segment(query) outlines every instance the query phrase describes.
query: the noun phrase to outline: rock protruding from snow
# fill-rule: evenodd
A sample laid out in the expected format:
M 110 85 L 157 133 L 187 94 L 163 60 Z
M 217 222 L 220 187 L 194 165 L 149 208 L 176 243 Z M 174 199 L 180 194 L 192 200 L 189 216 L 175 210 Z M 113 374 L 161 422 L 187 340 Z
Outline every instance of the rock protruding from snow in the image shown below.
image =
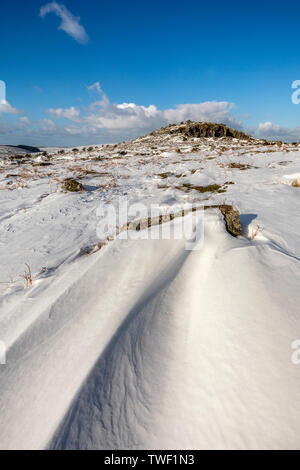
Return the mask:
M 179 125 L 171 125 L 162 128 L 155 132 L 161 133 L 180 134 L 187 137 L 200 138 L 220 138 L 224 137 L 235 138 L 241 140 L 251 140 L 254 138 L 241 131 L 231 128 L 224 124 L 213 123 L 209 122 L 197 122 L 187 121 L 182 123 Z
M 68 179 L 65 179 L 62 185 L 62 189 L 69 192 L 78 192 L 83 190 L 83 185 L 79 182 L 74 179 L 70 178 L 66 178 Z
M 238 210 L 235 206 L 231 205 L 220 205 L 218 206 L 217 206 L 223 215 L 225 220 L 226 226 L 227 231 L 232 235 L 236 237 L 242 235 L 242 228 L 240 219 L 240 215 Z
M 128 230 L 132 230 L 139 231 L 147 229 L 154 226 L 169 222 L 179 217 L 183 217 L 189 214 L 198 210 L 205 209 L 203 210 L 212 209 L 219 209 L 223 215 L 228 233 L 236 237 L 242 235 L 242 228 L 240 219 L 240 215 L 238 210 L 235 206 L 223 204 L 224 205 L 200 206 L 182 210 L 175 212 L 171 212 L 168 214 L 152 217 L 145 218 L 129 222 L 122 227 L 120 231 L 123 232 Z

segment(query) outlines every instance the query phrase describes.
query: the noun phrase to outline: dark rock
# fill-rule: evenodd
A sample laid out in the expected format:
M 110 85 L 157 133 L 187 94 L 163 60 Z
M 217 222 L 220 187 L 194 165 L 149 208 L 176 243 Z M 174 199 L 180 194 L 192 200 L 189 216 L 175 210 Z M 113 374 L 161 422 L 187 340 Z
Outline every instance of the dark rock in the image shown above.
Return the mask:
M 232 235 L 236 237 L 242 235 L 242 228 L 240 219 L 240 215 L 238 210 L 235 206 L 231 205 L 227 205 L 223 204 L 224 205 L 205 206 L 205 209 L 210 209 L 217 208 L 220 210 L 224 217 L 227 231 Z
M 221 207 L 220 205 L 220 210 L 224 216 L 226 224 L 227 231 L 234 236 L 241 236 L 242 234 L 242 228 L 240 219 L 240 215 L 238 210 L 235 206 L 227 205 L 222 205 Z
M 62 184 L 62 189 L 66 191 L 73 192 L 78 192 L 83 190 L 83 185 L 79 182 L 71 178 L 69 178 L 65 180 L 64 181 Z
M 203 206 L 198 208 L 186 209 L 179 211 L 175 213 L 146 218 L 129 222 L 122 227 L 120 231 L 134 230 L 138 231 L 143 230 L 156 225 L 160 225 L 175 219 L 175 218 L 182 217 L 192 212 L 196 212 L 197 210 L 201 210 Z M 227 231 L 234 237 L 241 236 L 242 234 L 242 228 L 240 219 L 240 215 L 238 210 L 235 206 L 229 205 L 213 205 L 209 206 L 204 206 L 204 210 L 211 209 L 219 209 L 224 217 Z
M 211 123 L 207 122 L 193 122 L 187 121 L 184 125 L 170 132 L 178 133 L 182 134 L 188 137 L 194 137 L 199 138 L 204 137 L 208 138 L 209 137 L 219 138 L 224 137 L 236 138 L 242 140 L 249 140 L 252 138 L 250 136 L 238 130 L 233 129 L 228 127 L 224 124 Z
M 252 140 L 254 138 L 241 131 L 233 129 L 224 124 L 213 123 L 209 122 L 193 122 L 188 120 L 184 123 L 177 125 L 171 125 L 162 128 L 150 134 L 154 135 L 167 133 L 176 135 L 177 134 L 181 135 L 186 138 L 211 138 L 209 137 L 218 138 L 236 138 L 240 140 Z

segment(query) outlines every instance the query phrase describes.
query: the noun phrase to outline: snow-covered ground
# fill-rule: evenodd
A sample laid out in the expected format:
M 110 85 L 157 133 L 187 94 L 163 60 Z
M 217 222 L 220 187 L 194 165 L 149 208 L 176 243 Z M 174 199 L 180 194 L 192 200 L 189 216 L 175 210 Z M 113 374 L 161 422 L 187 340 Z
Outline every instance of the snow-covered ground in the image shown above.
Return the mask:
M 300 146 L 289 144 L 282 145 L 232 139 L 188 139 L 165 132 L 116 145 L 71 149 L 46 149 L 43 153 L 0 156 L 0 261 L 1 302 L 0 313 L 0 340 L 7 348 L 6 365 L 0 365 L 0 448 L 103 448 L 107 449 L 200 448 L 244 449 L 257 448 L 299 448 L 300 420 L 300 366 L 292 362 L 292 343 L 300 337 L 300 268 L 300 217 L 298 212 L 300 192 Z M 214 209 L 204 212 L 204 243 L 200 250 L 186 251 L 184 240 L 143 239 L 142 231 L 138 239 L 122 239 L 111 223 L 107 237 L 99 237 L 99 207 L 117 207 L 120 197 L 126 197 L 128 204 L 159 205 L 162 213 L 191 205 L 234 204 L 240 211 L 244 235 L 236 239 L 226 232 L 222 215 Z M 77 193 L 63 192 L 62 181 L 70 176 L 83 184 L 84 190 Z M 23 278 L 31 267 L 32 284 Z M 159 227 L 148 229 L 154 236 Z M 181 223 L 176 219 L 170 225 Z

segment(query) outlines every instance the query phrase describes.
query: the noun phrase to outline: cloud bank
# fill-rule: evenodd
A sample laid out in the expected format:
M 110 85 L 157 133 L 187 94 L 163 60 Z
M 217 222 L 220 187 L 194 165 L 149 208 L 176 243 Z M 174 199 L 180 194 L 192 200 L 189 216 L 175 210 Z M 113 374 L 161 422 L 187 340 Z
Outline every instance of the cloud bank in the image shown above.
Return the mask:
M 275 140 L 297 141 L 300 140 L 300 125 L 294 128 L 290 128 L 276 125 L 269 121 L 258 124 L 258 132 L 260 136 L 268 139 Z
M 138 105 L 134 103 L 111 103 L 108 97 L 103 91 L 99 82 L 96 82 L 88 87 L 88 91 L 96 91 L 100 98 L 93 102 L 87 107 L 82 110 L 73 106 L 67 108 L 49 109 L 48 112 L 54 118 L 64 118 L 70 121 L 77 123 L 78 127 L 70 126 L 66 127 L 71 134 L 77 134 L 89 132 L 95 134 L 102 130 L 114 132 L 120 132 L 125 131 L 135 133 L 139 133 L 149 131 L 171 123 L 177 123 L 188 120 L 203 121 L 210 121 L 228 124 L 237 128 L 241 128 L 241 122 L 231 114 L 234 104 L 227 102 L 220 102 L 214 101 L 192 104 L 181 104 L 177 105 L 173 108 L 161 110 L 152 104 L 148 106 Z
M 73 16 L 71 12 L 63 4 L 59 4 L 54 1 L 41 7 L 40 11 L 40 15 L 43 19 L 48 13 L 53 13 L 61 19 L 61 23 L 58 29 L 65 31 L 66 33 L 78 42 L 82 44 L 86 44 L 89 40 L 89 38 L 84 28 L 80 23 L 80 17 Z
M 210 101 L 201 103 L 179 104 L 171 108 L 163 110 L 152 104 L 146 106 L 133 103 L 112 103 L 102 89 L 101 84 L 97 82 L 87 87 L 88 91 L 96 96 L 89 104 L 80 108 L 72 105 L 65 108 L 51 108 L 46 110 L 49 117 L 32 122 L 27 119 L 19 119 L 18 123 L 0 128 L 0 135 L 15 133 L 15 140 L 38 145 L 81 145 L 112 142 L 135 138 L 171 123 L 179 123 L 188 119 L 196 121 L 209 121 L 223 123 L 235 128 L 242 128 L 242 122 L 232 114 L 234 104 L 227 102 Z M 10 108 L 6 104 L 6 112 Z M 18 112 L 12 107 L 11 111 Z
M 13 115 L 22 114 L 24 113 L 22 111 L 17 109 L 12 106 L 5 100 L 1 100 L 0 103 L 0 116 L 3 114 L 9 114 Z
M 48 113 L 51 114 L 53 118 L 63 118 L 76 122 L 80 122 L 80 110 L 75 108 L 76 107 L 71 106 L 70 108 L 62 109 L 64 108 L 50 109 L 49 108 Z

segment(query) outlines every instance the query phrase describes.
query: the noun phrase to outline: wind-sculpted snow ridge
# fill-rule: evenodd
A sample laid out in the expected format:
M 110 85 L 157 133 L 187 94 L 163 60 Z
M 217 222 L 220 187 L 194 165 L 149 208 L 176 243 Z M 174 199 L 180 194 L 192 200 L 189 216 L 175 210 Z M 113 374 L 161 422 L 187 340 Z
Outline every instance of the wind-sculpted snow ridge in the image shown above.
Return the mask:
M 298 353 L 292 347 L 300 339 L 299 292 L 300 229 L 299 206 L 300 144 L 286 144 L 225 136 L 205 137 L 178 130 L 196 125 L 185 122 L 129 142 L 67 149 L 49 148 L 37 153 L 25 151 L 0 153 L 0 391 L 0 448 L 5 449 L 76 449 L 213 448 L 218 449 L 299 448 L 300 414 Z M 187 251 L 184 239 L 161 239 L 157 231 L 164 227 L 175 226 L 184 220 L 202 212 L 204 219 L 204 240 L 198 251 Z M 126 200 L 129 209 L 136 208 L 121 224 L 114 219 L 103 236 L 98 230 L 103 208 L 113 212 L 120 208 L 120 199 Z M 136 236 L 125 240 L 121 230 L 123 225 Z M 3 345 L 6 349 L 6 365 L 2 365 Z M 235 238 L 226 231 L 224 219 L 228 230 L 234 229 Z M 151 206 L 160 208 L 152 217 Z M 64 183 L 74 179 L 74 188 Z
M 160 273 L 133 307 L 91 372 L 80 392 L 73 402 L 51 446 L 55 448 L 80 449 L 142 449 L 249 448 L 295 448 L 299 446 L 298 434 L 300 427 L 298 420 L 300 407 L 297 403 L 297 390 L 300 384 L 300 376 L 293 365 L 284 360 L 287 346 L 293 336 L 293 315 L 297 310 L 296 304 L 289 312 L 282 312 L 274 302 L 271 283 L 267 283 L 264 260 L 260 261 L 260 253 L 243 241 L 233 242 L 225 232 L 219 216 L 211 215 L 205 235 L 205 250 L 187 253 L 178 247 L 178 253 Z M 286 271 L 296 269 L 296 263 L 292 262 Z M 279 252 L 273 259 L 280 262 Z

